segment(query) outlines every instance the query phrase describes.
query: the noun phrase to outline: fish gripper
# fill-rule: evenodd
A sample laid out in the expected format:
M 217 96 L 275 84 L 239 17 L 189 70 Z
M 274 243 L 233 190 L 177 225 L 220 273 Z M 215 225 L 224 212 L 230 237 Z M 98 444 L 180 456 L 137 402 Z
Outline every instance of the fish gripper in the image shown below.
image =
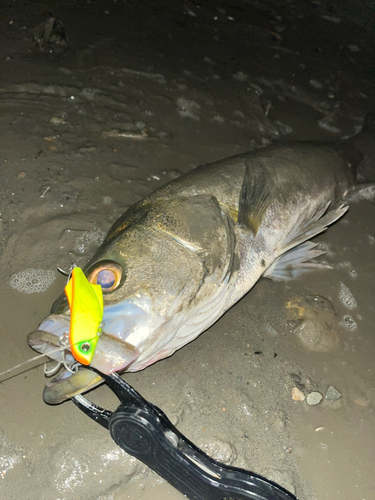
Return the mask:
M 73 397 L 73 401 L 85 414 L 108 430 L 111 436 L 118 446 L 147 465 L 178 490 L 192 500 L 230 500 L 240 499 L 263 500 L 297 500 L 295 496 L 277 484 L 252 472 L 225 465 L 212 459 L 181 434 L 158 407 L 147 401 L 116 373 L 108 375 L 98 372 L 119 399 L 121 404 L 114 413 L 104 409 L 89 401 L 81 395 Z

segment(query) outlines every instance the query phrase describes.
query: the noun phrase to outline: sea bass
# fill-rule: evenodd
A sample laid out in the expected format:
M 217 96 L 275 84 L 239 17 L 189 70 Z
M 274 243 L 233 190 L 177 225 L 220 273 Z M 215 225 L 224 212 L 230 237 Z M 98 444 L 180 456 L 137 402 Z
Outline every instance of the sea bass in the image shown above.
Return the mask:
M 103 373 L 138 371 L 172 354 L 208 328 L 253 287 L 261 276 L 279 280 L 290 279 L 309 269 L 327 267 L 324 263 L 314 260 L 323 253 L 310 239 L 323 231 L 348 210 L 342 200 L 358 179 L 372 180 L 367 174 L 374 171 L 374 120 L 370 117 L 361 134 L 348 140 L 334 143 L 279 143 L 200 167 L 160 188 L 132 206 L 116 221 L 93 257 L 83 270 L 90 283 L 102 285 L 104 298 L 103 333 L 99 338 L 91 365 Z M 62 364 L 66 369 L 46 385 L 43 396 L 47 403 L 56 404 L 97 385 L 103 380 L 97 373 L 78 364 L 69 350 L 70 311 L 66 297 L 63 293 L 53 305 L 51 313 L 28 338 L 30 346 Z

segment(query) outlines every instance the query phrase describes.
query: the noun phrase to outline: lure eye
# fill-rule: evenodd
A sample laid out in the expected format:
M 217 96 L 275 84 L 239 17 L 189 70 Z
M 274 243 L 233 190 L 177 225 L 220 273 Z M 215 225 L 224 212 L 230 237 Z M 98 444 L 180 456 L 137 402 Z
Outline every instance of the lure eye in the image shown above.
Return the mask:
M 93 270 L 92 270 L 88 276 L 88 281 L 93 284 L 99 284 L 102 288 L 103 292 L 110 292 L 115 290 L 119 285 L 122 277 L 123 271 L 121 267 L 117 264 L 112 262 L 105 262 L 98 266 Z

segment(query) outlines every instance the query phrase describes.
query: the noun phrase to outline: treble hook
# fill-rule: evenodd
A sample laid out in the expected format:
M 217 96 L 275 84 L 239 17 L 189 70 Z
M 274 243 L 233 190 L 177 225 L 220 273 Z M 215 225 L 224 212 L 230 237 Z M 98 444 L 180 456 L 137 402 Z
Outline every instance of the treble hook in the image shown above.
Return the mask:
M 73 262 L 70 266 L 68 271 L 63 270 L 59 265 L 57 268 L 57 270 L 62 274 L 65 276 L 69 277 L 68 278 L 67 282 L 69 282 L 70 278 L 71 278 L 71 274 L 74 268 L 77 267 L 79 267 L 74 263 Z
M 66 351 L 70 346 L 69 339 L 69 335 L 66 331 L 59 339 L 59 344 L 61 348 L 60 353 L 60 359 L 55 366 L 50 369 L 47 368 L 48 364 L 47 362 L 44 366 L 44 371 L 45 375 L 49 377 L 57 373 L 62 366 L 71 373 L 76 373 L 78 369 L 80 363 L 76 362 L 72 364 L 70 362 L 70 366 L 66 358 Z

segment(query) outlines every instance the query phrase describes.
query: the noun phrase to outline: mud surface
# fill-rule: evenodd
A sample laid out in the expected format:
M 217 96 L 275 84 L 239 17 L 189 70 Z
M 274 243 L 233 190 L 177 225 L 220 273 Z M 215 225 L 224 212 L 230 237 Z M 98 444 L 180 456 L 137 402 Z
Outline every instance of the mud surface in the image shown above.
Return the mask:
M 0 372 L 33 356 L 25 338 L 47 314 L 66 281 L 55 269 L 68 267 L 72 261 L 83 266 L 115 219 L 130 205 L 164 183 L 201 164 L 267 144 L 275 140 L 302 139 L 329 140 L 351 135 L 360 129 L 366 112 L 374 106 L 374 2 L 271 1 L 197 2 L 148 1 L 136 2 L 23 1 L 2 1 L 0 26 L 1 270 Z M 312 273 L 287 284 L 263 280 L 208 331 L 167 360 L 124 378 L 149 400 L 160 406 L 185 435 L 213 456 L 226 463 L 250 469 L 283 485 L 303 500 L 370 500 L 375 497 L 374 466 L 375 427 L 374 310 L 375 207 L 370 191 L 351 202 L 348 214 L 319 238 L 333 270 Z M 111 440 L 107 432 L 81 414 L 70 401 L 54 408 L 43 404 L 42 392 L 45 381 L 41 364 L 0 383 L 0 497 L 9 500 L 23 499 L 68 500 L 178 499 L 183 497 L 139 462 L 123 453 Z M 44 28 L 50 14 L 63 22 L 70 44 L 60 31 L 52 38 Z M 113 407 L 115 400 L 104 386 L 89 395 L 103 406 Z M 304 397 L 317 392 L 324 398 L 312 407 Z

